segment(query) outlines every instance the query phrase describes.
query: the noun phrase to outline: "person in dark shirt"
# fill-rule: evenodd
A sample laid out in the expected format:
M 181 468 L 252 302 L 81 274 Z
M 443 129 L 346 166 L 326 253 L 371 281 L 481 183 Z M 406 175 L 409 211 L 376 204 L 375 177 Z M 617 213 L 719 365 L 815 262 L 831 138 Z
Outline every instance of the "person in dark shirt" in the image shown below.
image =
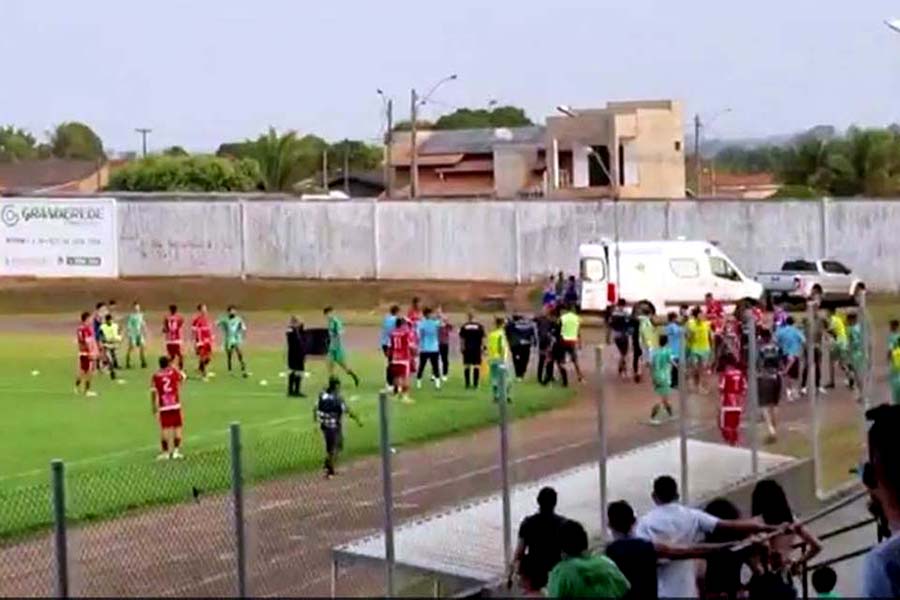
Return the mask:
M 292 315 L 286 334 L 286 338 L 288 378 L 288 387 L 287 396 L 292 397 L 305 397 L 301 390 L 301 383 L 305 373 L 306 343 L 303 323 Z
M 479 385 L 481 364 L 482 364 L 485 338 L 485 331 L 483 326 L 475 320 L 474 314 L 469 313 L 467 322 L 462 325 L 459 332 L 461 350 L 464 368 L 465 389 L 477 389 Z
M 626 362 L 629 349 L 629 342 L 631 335 L 631 317 L 626 305 L 626 301 L 620 298 L 610 313 L 608 326 L 612 334 L 612 340 L 619 353 L 618 372 L 621 378 L 627 377 L 627 369 Z
M 741 576 L 741 570 L 746 558 L 746 554 L 729 552 L 725 552 L 707 557 L 700 578 L 702 582 L 703 596 L 719 598 L 723 600 L 731 600 L 736 599 L 742 587 Z M 740 520 L 742 516 L 738 508 L 730 501 L 724 498 L 718 498 L 711 501 L 704 509 L 707 513 L 721 520 Z M 704 541 L 708 543 L 724 543 L 741 541 L 746 538 L 746 534 L 739 532 L 725 530 L 717 531 L 706 535 Z
M 519 527 L 518 540 L 510 570 L 510 577 L 520 570 L 523 559 L 527 556 L 531 579 L 545 583 L 549 573 L 561 559 L 561 551 L 559 537 L 560 528 L 567 519 L 555 513 L 557 501 L 557 493 L 552 487 L 544 487 L 539 492 L 537 498 L 538 512 L 523 519 Z
M 448 317 L 444 312 L 442 306 L 438 306 L 437 311 L 437 318 L 440 322 L 439 333 L 439 355 L 441 366 L 441 374 L 443 382 L 447 383 L 449 375 L 450 339 L 451 334 L 453 330 L 453 326 Z
M 575 276 L 569 276 L 565 289 L 563 297 L 563 303 L 569 306 L 577 306 L 579 299 L 579 295 L 578 284 Z
M 654 542 L 634 536 L 636 518 L 632 508 L 625 500 L 611 502 L 607 508 L 608 523 L 614 539 L 606 548 L 605 553 L 618 567 L 632 586 L 624 598 L 636 600 L 655 600 L 658 596 L 657 566 L 659 559 L 679 560 L 698 558 L 727 549 L 728 544 L 698 544 L 688 547 L 677 547 L 658 542 Z
M 545 305 L 541 313 L 534 319 L 537 338 L 538 354 L 537 379 L 540 384 L 550 383 L 546 378 L 546 371 L 552 360 L 551 351 L 554 339 L 553 336 L 553 321 L 551 317 L 553 307 L 549 305 Z
M 336 473 L 336 465 L 338 457 L 343 448 L 343 432 L 342 421 L 345 414 L 362 427 L 362 422 L 354 412 L 346 405 L 340 392 L 340 380 L 332 375 L 329 379 L 327 388 L 321 392 L 313 413 L 314 422 L 318 423 L 323 434 L 326 456 L 324 462 L 325 478 L 332 479 Z
M 627 330 L 631 338 L 632 362 L 633 377 L 636 383 L 640 383 L 642 379 L 641 369 L 642 363 L 643 351 L 641 346 L 639 320 L 633 310 L 628 320 Z
M 564 387 L 568 387 L 568 373 L 565 366 L 567 347 L 562 337 L 561 322 L 558 308 L 551 313 L 548 339 L 550 344 L 548 352 L 549 361 L 546 365 L 546 370 L 542 384 L 547 385 L 555 380 L 555 370 L 558 370 L 561 382 Z
M 507 339 L 511 350 L 515 376 L 518 381 L 522 381 L 526 373 L 530 361 L 531 349 L 537 342 L 537 335 L 534 321 L 522 315 L 514 314 L 507 323 L 506 328 Z

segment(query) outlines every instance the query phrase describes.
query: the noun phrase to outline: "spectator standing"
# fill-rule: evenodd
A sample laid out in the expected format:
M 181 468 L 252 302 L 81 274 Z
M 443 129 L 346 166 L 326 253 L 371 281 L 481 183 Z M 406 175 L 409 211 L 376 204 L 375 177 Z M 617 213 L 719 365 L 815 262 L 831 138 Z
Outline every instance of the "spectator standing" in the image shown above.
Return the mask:
M 291 316 L 286 333 L 286 348 L 288 375 L 288 385 L 287 396 L 292 397 L 305 397 L 301 390 L 302 379 L 305 375 L 305 360 L 307 351 L 303 323 L 295 316 Z
M 721 520 L 703 511 L 680 504 L 677 485 L 671 476 L 661 476 L 654 481 L 652 497 L 656 507 L 641 518 L 635 531 L 637 536 L 648 540 L 674 546 L 689 546 L 702 541 L 704 536 L 716 532 L 730 531 L 744 533 L 753 533 L 773 530 L 774 528 L 752 520 Z M 657 568 L 658 586 L 658 593 L 661 598 L 695 598 L 698 594 L 694 561 L 661 562 Z
M 441 388 L 441 378 L 439 364 L 439 338 L 440 322 L 434 317 L 433 312 L 430 308 L 425 308 L 422 318 L 417 322 L 416 329 L 418 334 L 420 355 L 416 383 L 417 389 L 421 389 L 421 382 L 427 363 L 431 365 L 432 373 L 432 381 L 437 389 Z
M 789 402 L 795 401 L 798 391 L 798 382 L 800 375 L 800 366 L 806 342 L 805 336 L 795 325 L 794 317 L 788 317 L 783 326 L 777 329 L 775 339 L 783 358 L 784 364 L 783 370 L 786 378 L 785 386 L 786 390 L 785 395 Z
M 550 572 L 546 596 L 553 598 L 623 598 L 630 588 L 628 581 L 613 561 L 606 556 L 588 554 L 588 535 L 579 522 L 568 520 L 562 526 L 559 534 L 562 559 Z
M 510 345 L 515 376 L 518 381 L 522 381 L 525 377 L 530 359 L 532 347 L 537 344 L 537 334 L 535 324 L 532 320 L 522 315 L 514 314 L 506 326 L 506 332 Z
M 633 532 L 636 522 L 635 514 L 631 506 L 626 501 L 616 501 L 609 504 L 607 511 L 609 526 L 614 539 L 606 548 L 606 555 L 613 560 L 630 583 L 631 588 L 625 597 L 636 600 L 653 600 L 658 597 L 657 564 L 659 559 L 683 559 L 696 558 L 725 549 L 729 544 L 697 544 L 691 547 L 677 547 L 636 537 Z
M 535 326 L 537 338 L 538 355 L 537 374 L 538 383 L 545 384 L 550 382 L 545 380 L 546 372 L 552 363 L 552 359 L 551 352 L 553 344 L 553 332 L 552 305 L 544 305 L 541 312 L 535 319 Z
M 818 599 L 838 599 L 842 597 L 834 591 L 837 583 L 837 575 L 831 567 L 825 566 L 816 569 L 812 574 L 811 579 L 813 588 L 816 592 Z
M 438 306 L 437 311 L 437 318 L 440 324 L 439 331 L 439 351 L 441 374 L 442 380 L 446 383 L 449 377 L 450 339 L 453 330 L 453 326 L 448 317 L 444 312 L 442 306 Z
M 313 413 L 314 421 L 319 424 L 323 436 L 325 448 L 324 472 L 327 479 L 333 478 L 336 473 L 336 465 L 338 457 L 343 448 L 343 430 L 342 421 L 345 414 L 362 426 L 360 419 L 349 408 L 344 401 L 340 391 L 340 382 L 337 377 L 331 376 L 326 389 L 321 392 Z
M 556 288 L 555 276 L 551 275 L 542 293 L 542 298 L 541 300 L 542 308 L 551 308 L 555 307 L 559 299 Z
M 818 554 L 822 548 L 820 541 L 802 525 L 797 525 L 784 533 L 771 537 L 768 543 L 768 552 L 769 564 L 765 566 L 790 588 L 795 589 L 793 585 L 793 574 L 795 570 Z M 769 479 L 759 481 L 753 491 L 751 499 L 751 514 L 763 523 L 776 528 L 795 524 L 795 518 L 783 489 L 776 481 Z M 797 541 L 802 541 L 805 545 L 805 550 L 795 559 L 793 558 L 794 548 Z
M 708 598 L 717 598 L 723 600 L 736 600 L 739 596 L 742 587 L 741 572 L 745 557 L 741 553 L 729 552 L 721 552 L 707 556 L 705 563 L 699 563 L 703 573 L 699 579 L 702 583 L 701 597 Z M 733 521 L 741 519 L 741 514 L 738 508 L 728 500 L 721 497 L 710 502 L 705 508 L 705 512 L 720 520 Z M 709 544 L 727 544 L 741 541 L 746 537 L 743 533 L 725 530 L 721 530 L 705 535 L 705 542 Z
M 382 321 L 379 342 L 386 361 L 385 374 L 386 391 L 390 391 L 393 387 L 391 371 L 390 346 L 390 336 L 396 328 L 397 321 L 400 311 L 400 307 L 395 304 L 390 307 L 388 314 L 385 315 Z
M 524 518 L 519 527 L 518 540 L 509 574 L 523 571 L 527 559 L 529 575 L 533 583 L 540 583 L 539 589 L 545 586 L 548 575 L 561 558 L 560 541 L 559 537 L 561 528 L 566 519 L 556 513 L 557 493 L 552 487 L 543 487 L 537 495 L 538 512 Z
M 612 333 L 612 340 L 619 353 L 618 370 L 619 376 L 623 378 L 627 377 L 627 357 L 629 349 L 630 327 L 630 321 L 631 317 L 626 307 L 625 299 L 619 298 L 615 306 L 612 310 L 610 314 L 608 326 Z
M 578 288 L 578 284 L 575 276 L 569 276 L 568 280 L 566 284 L 562 300 L 567 306 L 574 307 L 578 305 L 580 296 Z
M 869 463 L 863 469 L 863 480 L 879 513 L 883 515 L 889 527 L 890 537 L 871 550 L 865 557 L 862 571 L 863 595 L 870 598 L 900 598 L 900 435 L 900 407 L 883 405 L 867 411 L 866 418 L 873 422 L 868 432 Z
M 822 359 L 823 327 L 820 319 L 817 316 L 812 323 L 807 319 L 803 320 L 803 326 L 804 337 L 808 340 L 812 340 L 814 349 L 815 379 L 814 383 L 820 394 L 826 394 L 827 390 L 822 385 Z M 808 354 L 804 348 L 803 359 L 803 368 L 801 378 L 801 395 L 805 396 L 807 392 L 807 387 L 809 379 L 809 373 L 811 366 L 808 358 Z
M 773 443 L 777 438 L 777 416 L 776 411 L 779 404 L 782 390 L 782 377 L 780 353 L 778 347 L 774 342 L 770 331 L 766 329 L 759 330 L 760 345 L 758 351 L 757 364 L 758 400 L 768 431 L 767 443 Z
M 564 294 L 566 280 L 564 272 L 561 269 L 556 276 L 555 287 L 555 292 L 558 302 L 561 301 Z

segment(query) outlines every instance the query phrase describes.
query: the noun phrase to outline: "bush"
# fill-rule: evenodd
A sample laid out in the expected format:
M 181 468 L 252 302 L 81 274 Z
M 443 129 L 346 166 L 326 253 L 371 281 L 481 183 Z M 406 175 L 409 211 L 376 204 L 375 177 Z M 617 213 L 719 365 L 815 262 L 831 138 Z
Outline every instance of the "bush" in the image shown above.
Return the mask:
M 790 184 L 781 186 L 773 196 L 774 198 L 797 199 L 812 199 L 824 197 L 826 194 L 810 186 L 802 185 L 793 185 Z
M 111 173 L 108 190 L 152 192 L 159 191 L 224 192 L 245 192 L 259 189 L 261 175 L 258 163 L 252 159 L 234 160 L 211 156 L 154 156 L 132 162 Z

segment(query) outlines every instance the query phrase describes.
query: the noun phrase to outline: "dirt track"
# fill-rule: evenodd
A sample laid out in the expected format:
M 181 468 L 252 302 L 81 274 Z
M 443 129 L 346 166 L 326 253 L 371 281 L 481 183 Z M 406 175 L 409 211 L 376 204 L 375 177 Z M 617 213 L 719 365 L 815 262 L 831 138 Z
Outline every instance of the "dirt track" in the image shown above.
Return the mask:
M 74 594 L 94 596 L 218 596 L 235 594 L 234 557 L 230 500 L 229 496 L 201 497 L 200 502 L 150 510 L 115 520 L 82 527 L 70 535 Z M 343 474 L 329 483 L 312 474 L 269 482 L 251 489 L 247 496 L 250 592 L 254 596 L 321 596 L 330 593 L 331 547 L 378 530 L 382 517 L 380 469 L 377 459 L 364 459 L 347 465 Z M 499 489 L 496 430 L 490 429 L 415 448 L 399 450 L 394 462 L 396 520 L 400 522 Z M 596 458 L 595 388 L 586 385 L 574 405 L 515 424 L 510 429 L 514 481 L 528 481 Z M 653 427 L 643 424 L 653 400 L 647 387 L 607 379 L 609 450 L 615 453 L 676 434 L 675 424 Z M 52 593 L 49 535 L 0 551 L 0 595 L 46 595 Z M 380 569 L 354 566 L 340 581 L 339 594 L 379 594 L 383 588 Z M 701 427 L 694 436 L 716 440 L 713 416 L 716 405 L 708 398 L 693 398 L 692 415 Z M 795 424 L 806 415 L 806 407 L 800 403 L 784 407 L 785 425 Z M 854 407 L 844 398 L 831 398 L 829 402 L 849 415 Z M 594 364 L 587 352 L 583 363 Z M 611 362 L 613 353 L 607 352 L 604 359 Z

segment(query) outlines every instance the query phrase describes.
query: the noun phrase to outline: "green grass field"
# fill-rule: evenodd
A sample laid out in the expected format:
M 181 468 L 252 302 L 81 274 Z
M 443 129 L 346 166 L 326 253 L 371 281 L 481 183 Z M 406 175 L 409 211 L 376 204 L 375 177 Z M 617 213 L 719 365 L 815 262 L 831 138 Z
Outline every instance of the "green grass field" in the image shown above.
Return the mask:
M 230 486 L 229 423 L 241 423 L 247 479 L 254 481 L 319 469 L 322 457 L 320 434 L 312 421 L 312 399 L 325 383 L 325 364 L 319 360 L 310 361 L 311 377 L 303 383 L 309 399 L 286 398 L 281 348 L 258 346 L 248 348 L 249 380 L 227 374 L 221 352 L 215 357 L 214 368 L 218 376 L 207 384 L 192 377 L 182 390 L 185 419 L 185 461 L 156 463 L 158 428 L 150 409 L 149 380 L 153 369 L 122 371 L 127 383 L 118 386 L 102 375 L 95 378 L 96 399 L 74 395 L 75 358 L 71 336 L 39 333 L 0 336 L 0 403 L 7 426 L 0 440 L 0 538 L 14 537 L 49 525 L 49 462 L 56 457 L 66 462 L 69 514 L 74 520 L 98 519 L 145 506 L 190 500 L 193 487 L 207 494 Z M 415 405 L 393 404 L 394 446 L 422 442 L 496 422 L 497 411 L 484 384 L 480 393 L 465 392 L 458 372 L 442 390 L 434 391 L 429 384 L 415 394 Z M 380 354 L 353 352 L 349 356 L 364 380 L 359 390 L 346 381 L 344 394 L 365 423 L 362 429 L 348 422 L 345 458 L 375 453 L 378 448 L 377 392 L 383 383 L 383 360 Z M 523 384 L 516 388 L 512 414 L 518 418 L 557 406 L 572 398 L 570 391 Z M 195 361 L 191 356 L 188 362 L 193 373 Z

